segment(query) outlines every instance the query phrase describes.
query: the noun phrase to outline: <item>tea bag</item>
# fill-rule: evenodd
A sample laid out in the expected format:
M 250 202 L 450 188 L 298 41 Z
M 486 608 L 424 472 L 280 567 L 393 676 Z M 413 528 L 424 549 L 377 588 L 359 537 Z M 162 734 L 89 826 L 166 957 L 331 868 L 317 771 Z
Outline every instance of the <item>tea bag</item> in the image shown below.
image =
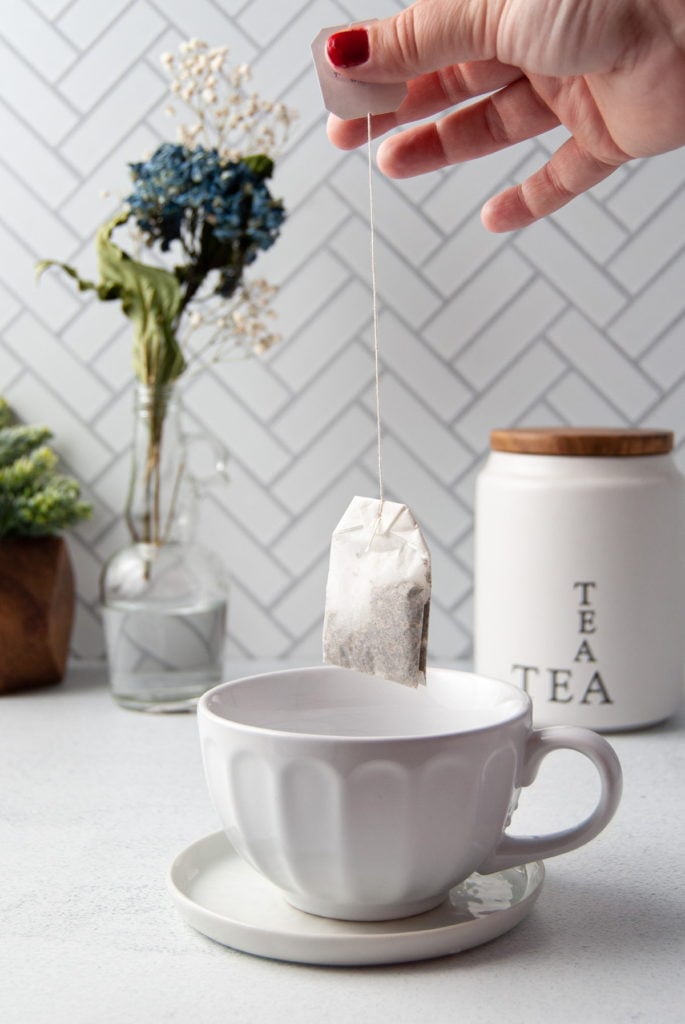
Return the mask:
M 406 505 L 384 500 L 382 473 L 378 322 L 371 153 L 372 115 L 397 110 L 407 94 L 406 83 L 366 83 L 340 76 L 326 60 L 325 49 L 328 36 L 345 25 L 321 29 L 311 46 L 326 109 L 344 119 L 367 116 L 370 247 L 378 456 L 379 499 L 354 497 L 333 533 L 326 596 L 323 642 L 323 661 L 413 686 L 424 683 L 431 580 L 430 554 L 418 526 Z
M 413 686 L 425 681 L 425 673 L 431 578 L 430 554 L 420 530 L 409 509 L 400 503 L 357 496 L 353 499 L 332 535 L 323 635 L 323 661 Z

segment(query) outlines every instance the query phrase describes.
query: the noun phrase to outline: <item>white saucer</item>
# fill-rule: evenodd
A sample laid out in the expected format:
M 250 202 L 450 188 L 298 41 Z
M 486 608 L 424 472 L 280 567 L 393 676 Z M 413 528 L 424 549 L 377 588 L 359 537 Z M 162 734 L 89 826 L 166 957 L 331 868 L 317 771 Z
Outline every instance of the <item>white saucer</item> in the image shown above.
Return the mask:
M 351 922 L 321 918 L 299 911 L 286 902 L 280 891 L 241 860 L 221 831 L 195 842 L 175 859 L 168 875 L 168 887 L 180 913 L 189 924 L 215 941 L 245 952 L 274 959 L 321 965 L 366 965 L 414 961 L 456 953 L 498 937 L 518 924 L 531 910 L 544 880 L 544 864 L 537 862 L 489 875 L 475 874 L 450 891 L 449 898 L 437 908 L 417 916 L 385 922 Z

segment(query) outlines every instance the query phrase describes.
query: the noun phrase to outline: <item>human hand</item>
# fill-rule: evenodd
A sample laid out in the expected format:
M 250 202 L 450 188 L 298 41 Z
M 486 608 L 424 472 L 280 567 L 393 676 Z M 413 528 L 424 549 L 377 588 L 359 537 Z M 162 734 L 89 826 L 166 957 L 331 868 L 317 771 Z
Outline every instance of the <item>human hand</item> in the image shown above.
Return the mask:
M 572 134 L 541 169 L 521 183 L 488 200 L 480 214 L 485 227 L 496 232 L 514 230 L 550 214 L 602 180 L 629 159 L 662 153 L 685 144 L 685 0 L 418 0 L 394 17 L 334 34 L 328 41 L 328 58 L 341 75 L 364 81 L 408 81 L 408 95 L 396 112 L 372 117 L 374 138 L 397 126 L 417 121 L 484 94 L 493 94 L 431 123 L 411 126 L 383 141 L 376 157 L 381 171 L 392 178 L 409 177 L 489 154 L 563 124 Z M 331 115 L 328 128 L 330 140 L 343 150 L 357 147 L 367 139 L 367 119 L 343 121 Z

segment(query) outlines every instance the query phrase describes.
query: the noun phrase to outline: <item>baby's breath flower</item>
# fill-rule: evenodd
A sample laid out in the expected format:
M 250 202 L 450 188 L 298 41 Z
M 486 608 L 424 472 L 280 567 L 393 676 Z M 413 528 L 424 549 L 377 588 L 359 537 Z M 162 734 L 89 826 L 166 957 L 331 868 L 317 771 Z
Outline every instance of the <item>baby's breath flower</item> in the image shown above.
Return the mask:
M 224 46 L 211 48 L 203 41 L 194 39 L 181 44 L 181 61 L 164 61 L 170 73 L 172 93 L 183 100 L 194 116 L 195 123 L 201 123 L 201 132 L 181 133 L 179 137 L 185 140 L 195 139 L 210 147 L 215 147 L 224 160 L 241 159 L 243 155 L 260 152 L 273 158 L 285 143 L 294 114 L 282 103 L 264 99 L 258 93 L 245 91 L 251 76 L 251 68 L 246 62 L 232 67 L 227 65 L 228 48 Z

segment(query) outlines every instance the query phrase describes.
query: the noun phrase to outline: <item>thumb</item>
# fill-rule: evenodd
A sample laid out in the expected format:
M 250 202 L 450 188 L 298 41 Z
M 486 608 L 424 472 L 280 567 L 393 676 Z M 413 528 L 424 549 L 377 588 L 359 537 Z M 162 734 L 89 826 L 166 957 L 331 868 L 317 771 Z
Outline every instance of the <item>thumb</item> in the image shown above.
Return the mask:
M 390 18 L 354 26 L 331 35 L 327 41 L 326 52 L 329 61 L 336 71 L 361 81 L 391 83 L 402 82 L 462 61 L 487 59 L 495 55 L 495 17 L 488 18 L 488 0 L 417 0 L 412 5 Z

